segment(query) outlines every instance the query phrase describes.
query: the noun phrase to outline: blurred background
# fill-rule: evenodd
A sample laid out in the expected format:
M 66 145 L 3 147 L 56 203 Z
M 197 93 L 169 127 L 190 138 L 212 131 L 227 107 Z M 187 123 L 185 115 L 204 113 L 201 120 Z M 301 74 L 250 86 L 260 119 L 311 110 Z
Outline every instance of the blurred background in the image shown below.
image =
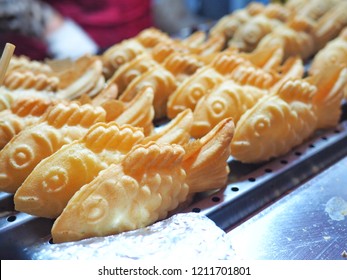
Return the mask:
M 41 60 L 45 58 L 70 58 L 74 59 L 86 53 L 101 53 L 109 47 L 123 40 L 134 36 L 144 29 L 153 26 L 158 28 L 168 33 L 172 36 L 186 36 L 196 29 L 208 29 L 213 23 L 224 15 L 246 6 L 251 0 L 119 0 L 0 0 L 0 52 L 7 41 L 16 45 L 15 55 L 25 55 L 33 59 Z M 256 2 L 268 3 L 269 1 L 264 0 Z

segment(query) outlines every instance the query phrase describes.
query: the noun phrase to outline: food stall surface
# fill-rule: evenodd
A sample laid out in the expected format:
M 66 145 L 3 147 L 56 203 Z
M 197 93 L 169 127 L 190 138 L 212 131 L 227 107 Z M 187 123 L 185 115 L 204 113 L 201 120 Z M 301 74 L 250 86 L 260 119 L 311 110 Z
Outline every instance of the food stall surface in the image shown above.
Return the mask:
M 347 260 L 347 157 L 345 157 L 318 175 L 310 179 L 294 190 L 268 207 L 258 213 L 242 224 L 230 230 L 228 234 L 232 241 L 232 245 L 238 258 L 249 260 L 263 259 L 280 260 Z

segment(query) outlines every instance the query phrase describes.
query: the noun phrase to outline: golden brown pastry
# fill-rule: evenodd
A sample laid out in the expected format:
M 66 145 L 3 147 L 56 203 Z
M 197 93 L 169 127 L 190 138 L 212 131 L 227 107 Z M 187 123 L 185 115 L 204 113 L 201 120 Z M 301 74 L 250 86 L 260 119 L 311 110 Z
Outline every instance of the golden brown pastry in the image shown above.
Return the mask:
M 205 42 L 207 38 L 208 38 L 206 33 L 205 32 L 201 30 L 199 30 L 192 32 L 190 35 L 185 38 L 183 38 L 182 40 L 178 40 L 182 43 L 181 44 L 188 46 L 190 48 L 196 48 L 198 47 Z
M 186 109 L 186 110 L 180 113 L 173 119 L 168 123 L 155 131 L 150 135 L 144 138 L 141 142 L 141 144 L 146 144 L 152 141 L 161 144 L 176 144 L 183 145 L 187 143 L 191 137 L 190 131 L 192 126 L 193 118 L 193 114 L 190 109 Z
M 237 160 L 248 163 L 262 162 L 286 153 L 309 137 L 315 129 L 317 124 L 317 117 L 312 100 L 317 88 L 304 80 L 296 80 L 294 81 L 288 81 L 274 94 L 264 96 L 250 109 L 242 115 L 236 127 L 234 136 L 231 143 L 231 155 Z
M 13 137 L 9 143 L 0 151 L 0 190 L 6 192 L 14 193 L 41 160 L 51 155 L 62 147 L 62 146 L 82 137 L 94 123 L 105 121 L 106 114 L 103 108 L 99 107 L 94 107 L 88 104 L 80 106 L 76 103 L 65 104 L 60 103 L 48 109 L 44 116 L 42 116 L 42 121 L 35 125 L 26 128 Z
M 142 89 L 148 87 L 152 87 L 154 94 L 154 99 L 153 104 L 155 112 L 155 118 L 158 119 L 166 116 L 166 104 L 169 97 L 174 91 L 177 87 L 177 83 L 175 77 L 168 71 L 160 65 L 152 68 L 147 71 L 133 80 L 128 86 L 119 99 L 124 102 L 128 102 L 134 98 Z
M 251 62 L 254 65 L 263 69 L 267 71 L 271 70 L 276 71 L 280 68 L 282 63 L 284 59 L 284 51 L 282 47 L 276 45 L 263 50 L 254 50 L 253 52 L 249 53 L 241 53 L 239 54 L 240 56 L 245 58 Z
M 223 76 L 212 67 L 208 65 L 203 67 L 199 69 L 188 79 L 181 83 L 173 93 L 169 97 L 167 104 L 167 116 L 172 119 L 178 114 L 188 108 L 194 110 L 195 106 L 199 99 L 203 97 L 208 92 L 216 85 L 222 83 L 226 78 Z
M 232 38 L 236 32 L 240 27 L 246 23 L 254 16 L 262 12 L 265 7 L 262 3 L 251 2 L 245 9 L 240 9 L 219 19 L 215 26 L 212 27 L 210 33 L 212 36 L 221 34 L 225 36 L 226 40 Z
M 338 66 L 334 65 L 327 65 L 322 71 L 311 77 L 311 81 L 317 88 L 317 92 L 312 101 L 316 108 L 317 119 L 317 129 L 324 129 L 334 127 L 338 124 L 342 113 L 342 101 L 344 97 L 344 91 L 347 86 L 347 70 L 346 65 L 342 65 Z
M 315 52 L 319 51 L 322 48 L 331 40 L 338 36 L 342 29 L 347 26 L 347 19 L 346 15 L 347 11 L 347 1 L 339 1 L 336 5 L 328 11 L 318 20 L 313 29 L 312 33 L 314 37 L 315 47 Z
M 52 155 L 41 161 L 29 175 L 17 191 L 15 195 L 14 200 L 16 210 L 43 217 L 54 218 L 58 217 L 61 213 L 69 200 L 79 188 L 93 180 L 98 174 L 102 170 L 113 163 L 118 163 L 124 155 L 128 153 L 135 144 L 143 139 L 144 136 L 140 129 L 128 125 L 120 126 L 114 122 L 109 123 L 100 123 L 93 126 L 81 140 L 77 140 L 65 145 Z
M 151 143 L 144 146 L 138 146 L 132 151 L 118 164 L 113 164 L 102 172 L 92 181 L 88 184 L 83 186 L 70 200 L 62 213 L 55 222 L 52 229 L 53 242 L 58 243 L 80 240 L 86 238 L 96 236 L 104 236 L 143 227 L 167 216 L 168 211 L 176 208 L 179 203 L 185 201 L 190 187 L 185 183 L 186 173 L 182 166 L 182 162 L 185 151 L 180 145 L 160 145 Z
M 156 28 L 152 27 L 145 29 L 139 33 L 136 37 L 136 38 L 145 48 L 150 49 L 154 47 L 159 43 L 167 41 L 171 43 L 172 39 L 166 33 Z
M 62 72 L 58 73 L 59 81 L 59 87 L 57 95 L 59 98 L 66 99 L 70 99 L 70 100 L 79 98 L 82 94 L 86 94 L 92 97 L 96 95 L 101 92 L 105 85 L 105 79 L 102 73 L 102 64 L 101 60 L 97 57 L 91 56 L 82 56 L 69 68 Z
M 114 110 L 110 107 L 106 108 L 107 107 L 103 106 L 107 111 L 107 115 L 106 120 L 109 121 L 114 120 L 118 125 L 128 124 L 133 126 L 142 128 L 145 135 L 150 135 L 154 129 L 153 122 L 154 117 L 155 113 L 153 103 L 155 94 L 152 87 L 143 87 L 140 91 L 130 102 L 124 104 L 123 111 L 116 117 L 111 119 L 109 112 Z
M 284 51 L 284 60 L 292 56 L 300 55 L 301 58 L 305 60 L 315 53 L 315 43 L 313 35 L 312 37 L 312 32 L 314 24 L 310 19 L 304 18 L 295 17 L 285 24 L 278 25 L 274 30 L 263 37 L 258 44 L 257 47 L 258 50 L 264 50 L 274 46 L 280 46 Z
M 53 101 L 48 98 L 43 98 L 39 96 L 33 96 L 31 97 L 20 97 L 15 100 L 9 109 L 4 110 L 0 112 L 0 150 L 17 134 L 24 128 L 29 126 L 38 122 L 41 116 L 46 112 L 48 108 L 54 104 Z
M 120 43 L 116 44 L 105 51 L 102 56 L 103 68 L 103 73 L 107 79 L 111 77 L 119 68 L 122 65 L 130 61 L 140 54 L 146 52 L 145 48 L 139 41 L 134 38 L 125 40 Z
M 241 51 L 248 52 L 252 52 L 256 47 L 262 38 L 266 35 L 270 33 L 277 27 L 283 24 L 281 21 L 273 18 L 270 18 L 263 14 L 259 14 L 251 19 L 245 24 L 238 28 L 233 37 L 229 40 L 228 45 L 237 48 Z
M 125 91 L 127 87 L 131 82 L 131 81 L 140 76 L 151 68 L 158 65 L 158 64 L 147 52 L 139 55 L 130 61 L 122 65 L 114 74 L 110 79 L 117 85 L 118 89 L 120 95 Z
M 0 89 L 0 112 L 2 111 L 10 108 L 12 104 L 15 99 L 15 95 L 9 90 L 1 86 Z
M 230 117 L 232 117 L 235 124 L 236 125 L 241 116 L 250 108 L 262 97 L 267 94 L 269 94 L 269 90 L 263 90 L 254 86 L 244 85 L 240 85 L 231 80 L 227 80 L 213 88 L 210 93 L 209 93 L 199 100 L 193 114 L 194 119 L 191 132 L 192 136 L 196 138 L 200 138 L 209 132 L 214 127 L 224 119 Z
M 187 199 L 188 194 L 202 190 L 219 188 L 225 185 L 229 169 L 226 161 L 230 153 L 229 145 L 233 131 L 233 121 L 229 119 L 220 124 L 216 130 L 208 137 L 197 142 L 186 149 L 179 145 L 173 144 L 159 144 L 151 142 L 145 145 L 136 145 L 119 163 L 111 165 L 100 173 L 95 179 L 81 188 L 70 200 L 62 213 L 55 222 L 52 229 L 53 242 L 58 243 L 78 240 L 95 236 L 103 236 L 144 227 L 158 220 L 164 218 L 181 203 Z
M 7 71 L 10 72 L 13 70 L 28 70 L 41 73 L 52 73 L 53 69 L 46 63 L 41 62 L 39 61 L 33 60 L 25 56 L 19 56 L 13 55 L 11 58 L 10 64 L 9 65 Z
M 291 57 L 280 67 L 279 71 L 265 70 L 262 68 L 251 65 L 243 64 L 236 68 L 230 73 L 229 78 L 242 85 L 251 85 L 259 88 L 264 89 L 275 91 L 286 81 L 292 79 L 302 78 L 304 73 L 304 68 L 302 60 L 298 57 Z
M 204 66 L 204 64 L 197 56 L 189 54 L 173 53 L 172 53 L 164 60 L 162 64 L 164 68 L 168 70 L 169 72 L 173 74 L 176 79 L 177 83 L 181 83 L 185 80 L 191 76 L 200 68 Z
M 338 3 L 342 1 L 340 0 L 303 0 L 290 0 L 284 5 L 289 9 L 293 11 L 293 13 L 294 13 L 300 16 L 307 17 L 314 20 L 318 20 L 321 17 L 326 13 Z
M 327 43 L 325 47 L 318 52 L 313 59 L 311 65 L 309 69 L 309 75 L 313 76 L 325 71 L 325 69 L 330 67 L 330 65 L 335 65 L 333 66 L 339 67 L 347 64 L 347 27 L 341 31 L 338 37 L 334 39 Z
M 270 18 L 279 20 L 283 22 L 286 22 L 293 14 L 293 12 L 289 9 L 286 6 L 279 3 L 268 3 L 270 4 L 266 5 L 262 13 L 263 14 L 267 17 Z
M 60 81 L 58 77 L 49 73 L 41 73 L 30 70 L 24 69 L 26 70 L 13 70 L 8 72 L 2 84 L 7 88 L 11 90 L 16 90 L 20 89 L 22 90 L 31 89 L 41 91 L 47 91 L 56 92 L 58 89 Z

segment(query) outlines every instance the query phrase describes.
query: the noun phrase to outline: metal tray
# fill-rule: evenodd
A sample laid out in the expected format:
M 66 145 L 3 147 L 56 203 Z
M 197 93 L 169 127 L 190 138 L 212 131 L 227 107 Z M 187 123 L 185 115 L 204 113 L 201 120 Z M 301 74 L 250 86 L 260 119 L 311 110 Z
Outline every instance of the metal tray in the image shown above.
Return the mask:
M 336 128 L 326 131 L 319 131 L 307 141 L 286 155 L 263 164 L 243 164 L 230 158 L 228 162 L 231 170 L 227 186 L 223 187 L 217 192 L 200 194 L 196 196 L 190 206 L 180 212 L 201 212 L 211 219 L 223 230 L 227 230 L 239 224 L 253 214 L 267 206 L 270 202 L 280 198 L 292 189 L 347 155 L 347 106 L 343 103 L 343 113 L 340 123 Z M 23 248 L 27 248 L 34 244 L 50 246 L 50 232 L 53 221 L 49 219 L 35 217 L 14 210 L 13 195 L 0 192 L 0 259 L 31 259 L 30 251 L 23 252 Z

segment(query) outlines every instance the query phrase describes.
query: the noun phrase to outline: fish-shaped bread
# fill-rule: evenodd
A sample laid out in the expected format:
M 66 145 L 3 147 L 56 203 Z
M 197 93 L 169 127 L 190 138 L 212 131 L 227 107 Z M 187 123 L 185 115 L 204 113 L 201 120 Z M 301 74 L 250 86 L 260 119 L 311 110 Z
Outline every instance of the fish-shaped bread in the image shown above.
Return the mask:
M 236 126 L 234 136 L 231 142 L 231 154 L 233 158 L 239 161 L 247 163 L 253 163 L 266 161 L 272 158 L 283 155 L 289 151 L 294 147 L 300 144 L 312 134 L 316 127 L 317 123 L 317 117 L 314 104 L 312 100 L 317 90 L 315 86 L 304 80 L 296 80 L 292 81 L 287 81 L 277 92 L 267 95 L 262 98 L 251 108 L 242 115 Z
M 140 54 L 148 52 L 158 44 L 165 41 L 171 42 L 172 40 L 168 35 L 158 29 L 154 28 L 147 28 L 139 33 L 138 35 L 132 38 L 124 40 L 123 41 L 112 46 L 105 51 L 102 55 L 103 69 L 103 73 L 108 80 L 123 64 L 130 62 L 130 61 Z
M 315 53 L 321 49 L 331 40 L 338 36 L 341 31 L 347 26 L 347 17 L 345 16 L 347 12 L 347 1 L 340 1 L 330 9 L 318 20 L 313 29 L 312 33 L 314 37 L 315 47 Z
M 320 18 L 338 3 L 342 0 L 304 0 L 306 1 L 300 0 L 290 0 L 285 3 L 285 7 L 286 7 L 291 10 L 294 14 L 299 15 L 297 16 L 307 17 L 316 21 Z
M 236 125 L 241 116 L 250 108 L 262 97 L 267 94 L 270 94 L 268 90 L 261 89 L 257 87 L 248 85 L 242 85 L 238 84 L 232 80 L 227 80 L 217 86 L 209 93 L 199 100 L 194 110 L 193 117 L 194 119 L 191 132 L 192 136 L 196 138 L 200 138 L 206 134 L 221 121 L 226 118 L 232 117 L 235 124 Z
M 313 59 L 311 65 L 309 69 L 309 75 L 312 76 L 316 75 L 320 72 L 326 71 L 324 70 L 331 65 L 335 65 L 337 68 L 341 65 L 347 65 L 347 27 L 341 31 L 338 37 L 330 41 L 320 50 L 318 52 Z
M 233 37 L 229 40 L 228 45 L 229 46 L 235 47 L 244 52 L 251 52 L 255 49 L 262 38 L 266 35 L 270 33 L 277 27 L 283 24 L 283 22 L 277 19 L 268 17 L 263 13 L 255 16 L 246 23 L 240 27 L 238 29 L 235 33 Z
M 225 76 L 231 72 L 240 65 L 245 64 L 251 64 L 248 60 L 232 52 L 228 52 L 218 54 L 211 63 L 200 68 L 188 79 L 184 80 L 170 96 L 167 103 L 167 114 L 169 118 L 173 118 L 179 113 L 188 108 L 194 110 L 198 100 L 208 93 L 212 88 L 226 80 Z
M 229 169 L 226 160 L 229 156 L 230 152 L 229 144 L 233 133 L 233 121 L 229 119 L 222 122 L 212 134 L 207 137 L 186 148 L 176 144 L 160 144 L 153 142 L 137 145 L 118 163 L 111 165 L 101 172 L 94 180 L 80 188 L 69 201 L 63 212 L 56 220 L 52 229 L 53 242 L 58 243 L 73 241 L 95 236 L 104 236 L 144 227 L 167 217 L 169 212 L 177 208 L 179 204 L 185 201 L 189 194 L 200 191 L 200 185 L 204 186 L 203 190 L 221 188 L 226 184 Z
M 256 48 L 258 50 L 264 50 L 274 46 L 280 46 L 284 51 L 284 59 L 288 59 L 289 57 L 299 55 L 303 60 L 307 59 L 315 53 L 315 42 L 313 37 L 312 32 L 314 26 L 314 22 L 310 21 L 309 19 L 305 18 L 294 17 L 289 21 L 284 24 L 278 25 L 274 30 L 263 37 L 259 42 Z
M 142 89 L 148 87 L 152 87 L 154 94 L 154 99 L 153 104 L 155 112 L 155 118 L 159 119 L 166 116 L 166 106 L 169 96 L 173 93 L 177 86 L 176 80 L 172 73 L 166 70 L 163 66 L 159 65 L 151 68 L 141 75 L 134 79 L 133 79 L 124 92 L 120 95 L 119 100 L 124 102 L 128 102 L 134 98 Z
M 133 146 L 144 138 L 141 129 L 133 127 L 129 125 L 120 126 L 114 122 L 108 123 L 99 123 L 90 128 L 83 138 L 72 142 L 64 146 L 50 156 L 41 161 L 29 175 L 17 191 L 15 195 L 14 200 L 16 210 L 25 212 L 33 215 L 50 218 L 54 218 L 58 217 L 66 205 L 68 201 L 79 188 L 93 180 L 98 174 L 102 170 L 111 164 L 119 162 L 123 156 L 129 152 Z
M 9 109 L 4 110 L 0 112 L 0 150 L 17 134 L 24 128 L 34 124 L 39 121 L 41 116 L 46 112 L 49 107 L 54 105 L 54 103 L 51 99 L 47 98 L 43 98 L 39 96 L 32 96 L 28 97 L 24 96 L 16 99 L 13 103 Z
M 106 113 L 102 107 L 95 107 L 89 104 L 81 105 L 74 102 L 69 104 L 60 103 L 49 108 L 46 113 L 42 116 L 42 120 L 36 124 L 22 130 L 11 139 L 0 152 L 0 190 L 5 192 L 14 193 L 20 186 L 40 161 L 56 152 L 64 145 L 70 143 L 74 140 L 83 137 L 90 127 L 96 123 L 105 121 Z
M 231 79 L 223 82 L 212 89 L 209 93 L 199 100 L 194 110 L 194 120 L 192 128 L 192 137 L 198 137 L 203 136 L 224 118 L 229 117 L 233 118 L 235 125 L 237 125 L 239 118 L 259 100 L 263 96 L 272 92 L 276 92 L 286 81 L 293 79 L 299 79 L 303 77 L 304 71 L 303 63 L 301 59 L 292 57 L 285 62 L 280 68 L 280 74 L 273 71 L 265 71 L 261 68 L 253 66 L 246 66 L 242 65 L 235 69 L 230 75 Z
M 269 80 L 273 84 L 282 78 L 292 76 L 296 72 L 295 76 L 301 74 L 300 61 L 295 60 L 284 64 L 283 67 L 280 64 L 282 59 L 281 50 L 274 48 L 269 48 L 269 51 L 262 51 L 258 53 L 251 54 L 239 53 L 229 50 L 222 52 L 214 57 L 210 64 L 201 67 L 191 76 L 180 84 L 175 91 L 169 98 L 167 105 L 168 118 L 172 118 L 184 110 L 188 108 L 194 111 L 195 107 L 199 100 L 219 84 L 229 79 L 238 80 L 239 83 L 245 84 L 249 83 L 255 86 L 264 87 L 269 85 Z M 276 72 L 280 66 L 285 69 L 282 75 Z M 263 55 L 263 58 L 257 58 L 258 55 Z M 253 68 L 251 71 L 245 70 Z M 260 70 L 255 71 L 256 68 Z
M 219 19 L 215 25 L 211 28 L 210 33 L 212 36 L 221 34 L 224 35 L 227 40 L 233 37 L 237 30 L 255 16 L 263 11 L 265 7 L 263 4 L 256 2 L 252 2 L 245 7 L 246 8 L 236 10 L 232 13 L 226 15 Z
M 312 101 L 316 107 L 317 121 L 317 125 L 316 129 L 325 129 L 335 127 L 338 123 L 342 114 L 342 103 L 344 96 L 344 91 L 347 86 L 347 71 L 346 64 L 342 65 L 338 65 L 330 64 L 325 67 L 322 71 L 317 73 L 313 76 L 310 76 L 311 82 L 313 84 L 317 87 L 317 92 L 314 97 Z

